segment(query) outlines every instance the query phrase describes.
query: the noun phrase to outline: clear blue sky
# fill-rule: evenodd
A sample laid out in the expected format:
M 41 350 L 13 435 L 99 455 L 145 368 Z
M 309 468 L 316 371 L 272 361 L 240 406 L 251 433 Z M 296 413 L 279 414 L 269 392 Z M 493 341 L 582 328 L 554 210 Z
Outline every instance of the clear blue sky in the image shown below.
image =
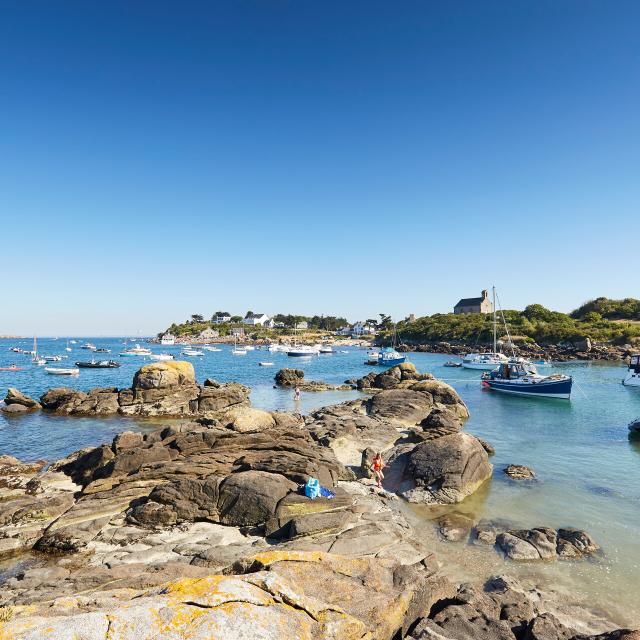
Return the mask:
M 495 283 L 505 306 L 518 309 L 534 301 L 565 311 L 596 295 L 640 297 L 638 254 L 640 186 L 640 3 L 602 0 L 404 1 L 263 0 L 228 2 L 31 2 L 3 2 L 0 29 L 0 191 L 2 295 L 0 333 L 91 334 L 153 333 L 196 312 L 209 315 L 216 310 L 340 314 L 354 320 L 384 312 L 399 316 L 449 311 L 455 302 Z

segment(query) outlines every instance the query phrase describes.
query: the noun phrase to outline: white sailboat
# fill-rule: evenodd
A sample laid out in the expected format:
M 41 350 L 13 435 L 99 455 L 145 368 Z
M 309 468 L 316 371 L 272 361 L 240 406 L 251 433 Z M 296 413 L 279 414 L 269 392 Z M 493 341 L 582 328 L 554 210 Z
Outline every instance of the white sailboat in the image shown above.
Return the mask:
M 32 355 L 32 363 L 37 365 L 40 366 L 46 364 L 46 360 L 45 359 L 38 356 L 37 351 L 37 343 L 36 336 L 34 336 L 34 339 Z
M 247 350 L 241 346 L 242 347 L 238 347 L 237 342 L 237 337 L 235 337 L 234 340 L 234 349 L 232 350 L 232 354 L 235 355 L 245 355 L 247 354 Z
M 294 323 L 294 339 L 293 344 L 287 351 L 287 355 L 291 357 L 296 357 L 315 356 L 319 355 L 319 350 L 317 346 L 301 345 L 297 345 L 297 323 Z
M 497 315 L 495 285 L 493 288 L 493 352 L 487 353 L 472 353 L 465 356 L 462 361 L 462 367 L 468 369 L 485 370 L 489 371 L 493 370 L 502 364 L 508 363 L 509 359 L 503 354 L 497 351 Z

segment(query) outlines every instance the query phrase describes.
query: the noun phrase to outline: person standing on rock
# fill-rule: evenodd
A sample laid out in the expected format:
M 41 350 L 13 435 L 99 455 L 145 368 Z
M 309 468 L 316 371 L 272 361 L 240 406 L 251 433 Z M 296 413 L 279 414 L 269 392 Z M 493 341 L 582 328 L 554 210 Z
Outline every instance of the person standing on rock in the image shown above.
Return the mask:
M 377 480 L 377 484 L 378 488 L 382 488 L 382 482 L 384 479 L 383 469 L 385 466 L 384 461 L 380 452 L 377 452 L 374 457 L 370 468 L 374 473 Z
M 294 400 L 299 401 L 300 399 L 301 394 L 299 386 L 296 386 L 294 392 Z

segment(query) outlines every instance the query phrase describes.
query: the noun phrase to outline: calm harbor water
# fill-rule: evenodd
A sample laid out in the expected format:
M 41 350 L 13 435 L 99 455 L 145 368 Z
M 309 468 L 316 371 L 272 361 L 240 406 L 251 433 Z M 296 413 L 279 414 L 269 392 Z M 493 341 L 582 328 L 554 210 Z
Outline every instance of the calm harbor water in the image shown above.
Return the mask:
M 430 371 L 456 388 L 470 409 L 471 417 L 465 428 L 495 445 L 493 481 L 456 509 L 479 518 L 504 520 L 515 526 L 572 526 L 587 529 L 604 548 L 604 557 L 591 562 L 515 566 L 484 550 L 436 542 L 432 526 L 423 527 L 425 537 L 434 541 L 442 558 L 449 558 L 463 574 L 465 565 L 471 575 L 507 570 L 544 577 L 557 588 L 573 592 L 604 607 L 622 624 L 640 626 L 640 605 L 636 602 L 640 569 L 640 442 L 628 438 L 627 422 L 640 415 L 640 390 L 622 387 L 623 366 L 588 363 L 564 364 L 549 369 L 575 377 L 572 401 L 517 398 L 482 390 L 477 372 L 442 367 L 448 356 L 414 353 L 408 357 L 422 371 Z M 283 354 L 255 350 L 244 356 L 231 356 L 231 346 L 222 345 L 223 352 L 206 352 L 202 358 L 191 358 L 199 381 L 209 376 L 223 382 L 235 380 L 251 387 L 253 406 L 268 409 L 309 411 L 318 407 L 356 397 L 358 392 L 304 393 L 297 407 L 291 392 L 273 388 L 273 376 L 280 367 L 293 366 L 304 369 L 307 378 L 339 383 L 372 371 L 364 363 L 366 351 L 348 347 L 348 352 L 305 359 L 292 359 Z M 119 418 L 109 419 L 52 417 L 38 413 L 10 418 L 0 415 L 0 452 L 26 460 L 57 459 L 79 448 L 109 441 L 114 434 L 125 429 L 152 430 L 158 423 Z M 147 358 L 118 358 L 123 340 L 94 338 L 88 340 L 113 352 L 95 356 L 120 360 L 122 367 L 111 370 L 82 370 L 78 377 L 55 377 L 32 365 L 29 357 L 8 351 L 11 345 L 31 349 L 31 340 L 0 340 L 0 367 L 14 363 L 25 368 L 18 372 L 0 371 L 0 390 L 13 386 L 35 397 L 54 385 L 87 389 L 98 386 L 130 386 L 133 374 Z M 539 480 L 526 486 L 507 480 L 501 471 L 509 462 L 533 467 Z M 39 339 L 37 348 L 42 355 L 65 354 L 66 340 Z M 68 363 L 91 358 L 91 352 L 80 349 L 81 339 L 69 355 Z M 179 354 L 179 348 L 152 346 L 153 351 Z M 433 518 L 436 512 L 417 509 L 419 519 Z M 261 360 L 274 361 L 274 367 L 258 367 Z

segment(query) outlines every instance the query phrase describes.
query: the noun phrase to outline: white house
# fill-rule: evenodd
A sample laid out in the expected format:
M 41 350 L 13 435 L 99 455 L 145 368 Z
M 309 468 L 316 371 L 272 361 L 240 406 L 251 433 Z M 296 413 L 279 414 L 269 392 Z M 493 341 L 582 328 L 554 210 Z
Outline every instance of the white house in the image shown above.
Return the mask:
M 233 336 L 244 336 L 245 333 L 244 328 L 240 327 L 235 327 L 231 328 L 230 333 Z
M 227 315 L 220 315 L 216 316 L 214 320 L 213 320 L 215 324 L 221 324 L 230 322 L 231 318 L 231 316 Z
M 269 321 L 269 317 L 265 314 L 249 313 L 243 320 L 243 324 L 247 325 L 256 326 L 265 326 L 265 323 Z
M 339 328 L 336 332 L 337 335 L 341 335 L 346 336 L 351 335 L 351 327 L 349 326 L 346 326 Z
M 214 339 L 219 337 L 219 331 L 213 329 L 209 327 L 208 327 L 199 333 L 199 339 L 205 340 L 209 340 Z
M 307 330 L 308 328 L 308 322 L 306 321 L 301 321 L 296 324 L 296 328 L 300 330 Z
M 375 334 L 375 328 L 370 325 L 368 325 L 360 321 L 355 323 L 351 329 L 351 334 L 356 336 L 367 335 L 371 335 Z

